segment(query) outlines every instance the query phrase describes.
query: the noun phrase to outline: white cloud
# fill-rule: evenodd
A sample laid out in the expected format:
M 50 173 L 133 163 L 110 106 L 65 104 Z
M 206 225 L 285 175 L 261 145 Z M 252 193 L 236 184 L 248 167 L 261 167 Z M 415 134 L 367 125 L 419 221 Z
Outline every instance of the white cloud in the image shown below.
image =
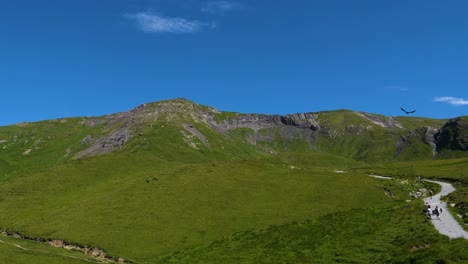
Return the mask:
M 235 2 L 223 0 L 219 0 L 221 1 L 213 1 L 207 2 L 202 5 L 201 11 L 206 13 L 217 14 L 221 14 L 227 11 L 239 9 L 241 8 L 241 5 Z
M 134 14 L 130 14 L 124 15 L 128 18 L 135 21 L 140 30 L 145 32 L 156 33 L 193 33 L 201 30 L 206 25 L 196 20 L 187 20 L 183 18 L 175 17 L 166 17 L 158 15 L 151 14 L 143 12 Z
M 462 98 L 450 97 L 447 96 L 443 97 L 438 97 L 434 98 L 434 101 L 437 102 L 443 102 L 452 105 L 459 106 L 464 105 L 468 105 L 468 100 L 466 100 Z

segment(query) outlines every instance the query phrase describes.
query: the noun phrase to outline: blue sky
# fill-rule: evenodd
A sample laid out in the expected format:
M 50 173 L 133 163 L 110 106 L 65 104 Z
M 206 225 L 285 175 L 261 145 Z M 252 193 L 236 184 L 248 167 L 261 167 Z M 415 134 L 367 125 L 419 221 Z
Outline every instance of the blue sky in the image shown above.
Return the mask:
M 415 116 L 434 118 L 451 118 L 468 114 L 468 2 L 463 0 L 446 1 L 352 0 L 348 1 L 278 0 L 213 0 L 17 0 L 0 2 L 0 126 L 21 122 L 80 116 L 95 116 L 129 110 L 142 103 L 181 97 L 225 111 L 248 113 L 283 114 L 342 109 L 348 109 L 392 116 L 404 115 L 399 106 L 416 111 Z

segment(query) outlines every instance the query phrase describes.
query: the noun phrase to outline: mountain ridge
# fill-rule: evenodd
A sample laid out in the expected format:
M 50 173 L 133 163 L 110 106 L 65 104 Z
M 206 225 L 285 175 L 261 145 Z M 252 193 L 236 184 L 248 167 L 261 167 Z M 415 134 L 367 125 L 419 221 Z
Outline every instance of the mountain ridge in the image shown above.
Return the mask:
M 229 112 L 220 111 L 212 107 L 198 104 L 183 98 L 142 104 L 128 111 L 97 117 L 81 117 L 50 120 L 33 123 L 24 123 L 0 128 L 0 147 L 6 148 L 8 144 L 17 140 L 18 134 L 30 134 L 30 139 L 23 139 L 21 153 L 25 156 L 31 155 L 45 139 L 45 135 L 38 140 L 36 131 L 41 130 L 40 126 L 56 126 L 57 130 L 61 127 L 73 122 L 75 127 L 67 129 L 68 137 L 81 137 L 69 142 L 72 146 L 64 148 L 66 153 L 63 159 L 76 159 L 110 153 L 116 151 L 124 151 L 129 148 L 139 152 L 138 148 L 152 144 L 159 140 L 178 141 L 183 140 L 188 148 L 200 152 L 225 152 L 230 149 L 222 145 L 243 148 L 245 153 L 273 154 L 287 151 L 321 151 L 365 161 L 390 160 L 413 160 L 436 159 L 441 152 L 443 157 L 466 157 L 467 141 L 467 117 L 461 117 L 445 120 L 414 117 L 392 117 L 349 110 L 343 110 L 277 115 Z M 10 134 L 10 140 L 5 135 L 4 130 L 16 130 L 16 135 Z M 36 144 L 30 145 L 33 140 Z

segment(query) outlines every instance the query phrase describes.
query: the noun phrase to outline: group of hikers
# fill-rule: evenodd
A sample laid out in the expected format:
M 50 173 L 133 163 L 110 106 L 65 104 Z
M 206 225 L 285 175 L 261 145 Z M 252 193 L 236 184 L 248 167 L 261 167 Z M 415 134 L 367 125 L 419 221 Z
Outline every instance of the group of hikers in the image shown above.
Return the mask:
M 440 215 L 442 212 L 442 208 L 440 208 L 437 206 L 432 210 L 431 211 L 431 206 L 427 201 L 424 209 L 423 210 L 424 213 L 427 214 L 428 218 L 432 219 L 432 215 L 438 216 L 436 218 L 440 220 Z M 432 198 L 432 197 L 434 194 L 433 190 L 429 188 L 428 193 L 431 200 Z M 420 176 L 418 176 L 417 180 L 418 182 L 422 182 L 422 177 Z
M 440 214 L 442 213 L 442 209 L 437 206 L 432 210 L 431 211 L 431 206 L 430 204 L 426 202 L 426 206 L 423 212 L 427 214 L 428 218 L 431 218 L 432 220 L 432 215 L 436 215 L 438 220 L 440 220 Z M 428 190 L 429 194 L 431 200 L 432 198 L 432 197 L 434 194 L 433 190 L 431 189 Z M 422 181 L 421 176 L 418 176 L 419 183 L 420 182 Z
M 432 215 L 436 215 L 438 220 L 440 220 L 440 213 L 442 213 L 442 209 L 437 206 L 432 210 L 431 209 L 431 205 L 428 203 L 426 203 L 426 207 L 425 212 L 426 212 L 428 217 L 431 218 L 432 218 Z

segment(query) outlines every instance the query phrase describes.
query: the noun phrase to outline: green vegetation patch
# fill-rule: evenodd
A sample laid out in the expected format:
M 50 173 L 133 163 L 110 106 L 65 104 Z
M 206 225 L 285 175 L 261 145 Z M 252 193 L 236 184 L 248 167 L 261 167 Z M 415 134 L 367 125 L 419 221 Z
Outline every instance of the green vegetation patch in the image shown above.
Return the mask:
M 221 163 L 193 164 L 171 163 L 160 160 L 156 155 L 126 155 L 122 153 L 78 160 L 61 165 L 53 169 L 10 180 L 0 185 L 0 209 L 9 213 L 0 215 L 0 223 L 12 231 L 17 231 L 30 237 L 57 238 L 80 244 L 100 247 L 109 254 L 139 261 L 150 261 L 164 254 L 188 247 L 210 243 L 225 236 L 245 230 L 309 219 L 350 208 L 363 208 L 394 203 L 370 177 L 358 174 L 341 174 L 318 168 L 314 170 L 292 166 L 286 160 L 282 163 L 264 162 L 257 160 L 236 161 Z
M 356 209 L 324 215 L 315 220 L 251 230 L 238 233 L 224 239 L 216 241 L 207 246 L 179 251 L 162 259 L 161 263 L 466 263 L 468 259 L 468 251 L 465 250 L 468 245 L 468 241 L 461 239 L 450 240 L 439 234 L 421 212 L 421 205 L 418 201 L 406 204 L 387 208 L 378 208 Z

